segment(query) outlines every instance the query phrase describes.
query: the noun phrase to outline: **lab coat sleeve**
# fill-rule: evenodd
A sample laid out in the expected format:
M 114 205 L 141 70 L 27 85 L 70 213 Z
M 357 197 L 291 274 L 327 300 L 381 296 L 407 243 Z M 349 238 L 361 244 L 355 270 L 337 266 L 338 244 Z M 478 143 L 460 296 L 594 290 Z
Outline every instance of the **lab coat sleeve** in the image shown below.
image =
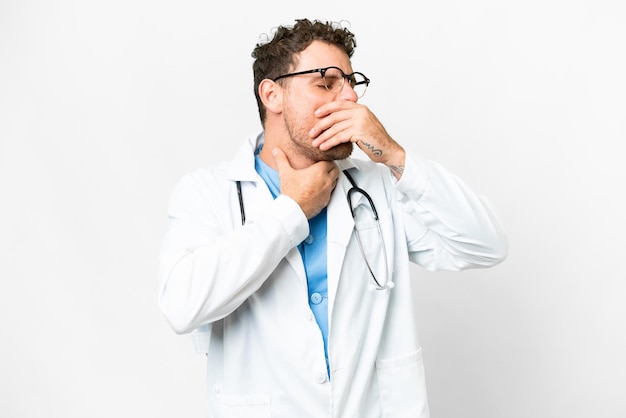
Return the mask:
M 503 261 L 507 257 L 508 246 L 506 234 L 491 205 L 486 198 L 479 196 L 462 180 L 437 163 L 407 152 L 404 174 L 395 186 L 399 194 L 398 204 L 404 215 L 404 223 L 410 260 L 429 270 L 460 270 L 493 266 Z
M 239 213 L 239 208 L 231 208 L 228 195 L 218 187 L 216 182 L 188 174 L 176 187 L 170 199 L 169 212 L 170 224 L 164 239 L 161 252 L 159 307 L 176 333 L 188 333 L 202 326 L 223 318 L 235 310 L 252 294 L 259 289 L 289 250 L 298 245 L 308 234 L 308 222 L 296 202 L 284 195 L 268 202 L 268 206 L 243 227 L 232 228 L 231 220 L 227 215 L 231 209 Z

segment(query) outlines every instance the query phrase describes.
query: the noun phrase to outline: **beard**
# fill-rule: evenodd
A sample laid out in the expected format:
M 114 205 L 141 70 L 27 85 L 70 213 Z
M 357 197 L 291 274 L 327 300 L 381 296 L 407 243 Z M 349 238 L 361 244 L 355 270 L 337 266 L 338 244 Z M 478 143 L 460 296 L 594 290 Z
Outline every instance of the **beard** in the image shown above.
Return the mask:
M 353 150 L 353 142 L 348 142 L 339 144 L 325 151 L 323 151 L 318 148 L 312 147 L 304 148 L 303 151 L 306 156 L 317 161 L 329 161 L 342 160 L 348 158 L 351 154 Z
M 352 154 L 353 148 L 353 142 L 348 142 L 339 144 L 325 151 L 311 145 L 312 140 L 301 124 L 296 123 L 290 117 L 285 117 L 285 124 L 289 135 L 291 139 L 291 151 L 296 153 L 306 158 L 315 162 L 320 161 L 329 161 L 342 160 L 347 158 Z

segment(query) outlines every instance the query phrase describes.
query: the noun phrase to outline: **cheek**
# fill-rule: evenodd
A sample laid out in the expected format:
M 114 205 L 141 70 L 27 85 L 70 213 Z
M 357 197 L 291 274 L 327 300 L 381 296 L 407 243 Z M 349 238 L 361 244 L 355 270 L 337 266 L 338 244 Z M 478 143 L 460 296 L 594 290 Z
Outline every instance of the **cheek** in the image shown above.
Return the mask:
M 320 97 L 313 95 L 295 94 L 297 95 L 291 95 L 287 104 L 283 110 L 288 113 L 287 118 L 295 124 L 295 128 L 308 132 L 320 119 L 315 116 L 314 113 L 319 107 L 328 102 L 327 98 Z
M 319 120 L 314 114 L 316 107 L 312 107 L 308 106 L 301 106 L 297 108 L 292 108 L 290 114 L 289 118 L 295 126 L 294 127 L 298 129 L 307 131 L 311 129 L 315 124 Z

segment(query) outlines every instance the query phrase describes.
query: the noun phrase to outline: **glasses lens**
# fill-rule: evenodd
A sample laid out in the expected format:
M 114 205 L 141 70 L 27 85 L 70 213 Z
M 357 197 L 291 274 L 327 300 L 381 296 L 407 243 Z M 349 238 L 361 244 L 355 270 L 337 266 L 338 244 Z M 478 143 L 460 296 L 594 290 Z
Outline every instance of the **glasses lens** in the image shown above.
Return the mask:
M 335 68 L 328 68 L 324 74 L 324 79 L 326 87 L 328 90 L 335 93 L 341 91 L 343 87 L 344 81 L 343 73 L 339 69 Z
M 359 98 L 363 96 L 367 88 L 367 80 L 363 74 L 356 72 L 349 76 L 345 76 L 343 72 L 340 69 L 331 67 L 327 69 L 324 74 L 324 81 L 327 89 L 332 92 L 337 93 L 342 90 L 346 78 L 348 78 L 350 85 L 355 91 Z
M 351 77 L 350 83 L 352 87 L 360 99 L 364 95 L 368 85 L 367 81 L 364 75 L 360 73 L 356 72 Z

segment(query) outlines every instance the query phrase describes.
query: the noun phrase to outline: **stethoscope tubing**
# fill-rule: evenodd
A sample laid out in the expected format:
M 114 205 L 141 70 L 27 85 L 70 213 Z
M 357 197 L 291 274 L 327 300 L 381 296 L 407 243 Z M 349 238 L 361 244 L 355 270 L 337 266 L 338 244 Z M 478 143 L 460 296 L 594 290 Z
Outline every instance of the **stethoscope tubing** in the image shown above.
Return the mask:
M 389 274 L 388 270 L 387 253 L 384 239 L 377 210 L 372 198 L 366 191 L 358 187 L 354 180 L 347 170 L 342 171 L 348 179 L 352 186 L 347 193 L 347 201 L 353 218 L 356 222 L 356 215 L 355 210 L 352 204 L 352 194 L 359 193 L 366 198 L 373 212 L 381 242 L 385 264 L 385 274 Z M 384 290 L 394 288 L 394 283 L 390 282 L 385 284 L 381 284 L 376 277 L 365 253 L 358 230 L 355 229 L 356 240 L 368 270 L 375 284 L 374 287 L 377 290 Z M 241 181 L 237 180 L 236 183 L 240 211 L 241 223 L 245 226 L 246 217 L 242 191 Z

